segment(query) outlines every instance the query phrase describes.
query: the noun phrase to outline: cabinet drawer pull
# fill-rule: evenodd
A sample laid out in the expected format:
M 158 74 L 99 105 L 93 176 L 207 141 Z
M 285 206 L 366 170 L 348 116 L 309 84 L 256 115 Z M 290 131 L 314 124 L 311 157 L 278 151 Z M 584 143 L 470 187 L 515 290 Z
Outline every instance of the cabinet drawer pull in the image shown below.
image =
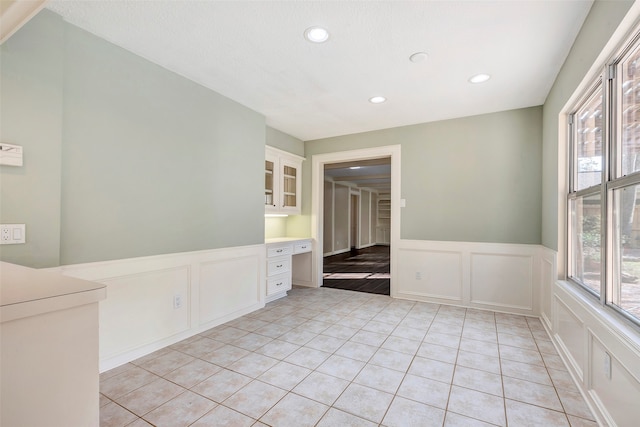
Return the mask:
M 276 250 L 277 253 L 279 253 L 283 252 L 283 249 L 280 249 Z
M 282 268 L 283 266 L 284 265 L 280 264 L 275 267 L 277 268 Z
M 280 282 L 276 284 L 276 286 L 280 286 L 284 283 L 282 282 Z

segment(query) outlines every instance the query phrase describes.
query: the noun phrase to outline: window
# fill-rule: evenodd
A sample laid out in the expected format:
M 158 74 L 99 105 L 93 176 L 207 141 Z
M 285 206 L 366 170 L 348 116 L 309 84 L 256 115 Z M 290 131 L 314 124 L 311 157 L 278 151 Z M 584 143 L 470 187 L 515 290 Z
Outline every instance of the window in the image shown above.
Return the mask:
M 640 43 L 637 39 L 610 62 L 575 107 L 569 117 L 570 150 L 569 154 L 568 231 L 568 278 L 599 299 L 601 303 L 618 312 L 635 323 L 640 324 Z

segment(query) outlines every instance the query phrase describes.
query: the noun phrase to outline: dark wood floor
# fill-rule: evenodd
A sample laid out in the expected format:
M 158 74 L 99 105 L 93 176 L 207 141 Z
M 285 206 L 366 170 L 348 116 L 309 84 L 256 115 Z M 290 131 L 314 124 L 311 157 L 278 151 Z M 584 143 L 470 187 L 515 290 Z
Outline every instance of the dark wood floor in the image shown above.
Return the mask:
M 368 248 L 355 250 L 346 253 L 324 257 L 324 275 L 323 286 L 327 287 L 386 295 L 390 295 L 390 250 L 389 246 L 373 246 Z

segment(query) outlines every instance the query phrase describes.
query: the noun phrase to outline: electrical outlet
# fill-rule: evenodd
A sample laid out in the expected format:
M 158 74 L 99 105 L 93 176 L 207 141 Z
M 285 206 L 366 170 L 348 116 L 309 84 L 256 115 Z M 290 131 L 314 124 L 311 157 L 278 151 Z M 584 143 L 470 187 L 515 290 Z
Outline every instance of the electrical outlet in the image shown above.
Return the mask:
M 415 279 L 417 280 L 421 280 L 422 278 L 421 272 L 416 272 L 415 275 Z
M 0 244 L 22 244 L 26 242 L 25 235 L 25 231 L 26 229 L 25 224 L 0 224 Z
M 182 307 L 182 296 L 180 295 L 174 295 L 173 304 L 174 309 L 178 309 Z

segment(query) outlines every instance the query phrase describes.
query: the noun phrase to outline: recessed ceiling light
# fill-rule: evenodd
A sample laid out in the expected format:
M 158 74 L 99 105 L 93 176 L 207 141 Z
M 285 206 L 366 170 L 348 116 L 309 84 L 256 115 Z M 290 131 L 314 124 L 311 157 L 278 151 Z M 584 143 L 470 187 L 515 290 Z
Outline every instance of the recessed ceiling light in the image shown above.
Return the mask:
M 424 52 L 417 52 L 413 54 L 409 57 L 409 58 L 411 62 L 418 63 L 424 62 L 428 58 L 428 54 Z
M 328 40 L 329 34 L 327 30 L 321 27 L 311 27 L 305 30 L 304 35 L 307 40 L 314 43 L 322 43 Z
M 369 102 L 376 104 L 382 103 L 386 101 L 386 98 L 382 96 L 375 96 L 371 98 L 370 97 Z
M 491 77 L 490 75 L 486 74 L 477 74 L 468 79 L 470 83 L 482 83 L 488 81 Z

